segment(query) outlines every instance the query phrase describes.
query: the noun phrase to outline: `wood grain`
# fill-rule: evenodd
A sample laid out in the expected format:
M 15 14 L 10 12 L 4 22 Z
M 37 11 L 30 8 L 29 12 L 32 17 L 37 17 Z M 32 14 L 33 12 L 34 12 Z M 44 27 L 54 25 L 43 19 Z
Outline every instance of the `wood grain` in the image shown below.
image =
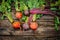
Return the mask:
M 1 21 L 0 24 L 0 25 L 3 30 L 2 32 L 2 29 L 0 35 L 21 35 L 34 36 L 47 37 L 60 36 L 60 32 L 59 31 L 60 31 L 59 29 L 57 33 L 54 28 L 54 17 L 49 15 L 45 16 L 47 15 L 45 15 L 43 16 L 39 19 L 37 21 L 39 25 L 38 29 L 35 31 L 30 30 L 26 31 L 20 31 L 20 28 L 19 30 L 15 30 L 12 28 L 12 24 L 10 23 L 8 19 L 3 20 L 0 20 Z M 60 25 L 59 28 L 60 29 Z M 5 29 L 7 30 L 4 30 Z

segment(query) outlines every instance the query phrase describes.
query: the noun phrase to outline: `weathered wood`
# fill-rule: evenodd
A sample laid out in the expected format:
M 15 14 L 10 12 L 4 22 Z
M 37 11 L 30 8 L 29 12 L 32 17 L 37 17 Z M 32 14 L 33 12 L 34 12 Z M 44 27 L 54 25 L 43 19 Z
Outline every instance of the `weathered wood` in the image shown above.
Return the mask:
M 25 31 L 21 31 L 20 29 L 16 30 L 13 29 L 12 25 L 6 17 L 4 20 L 0 20 L 0 40 L 5 40 L 3 39 L 8 40 L 21 40 L 19 39 L 24 40 L 60 40 L 60 25 L 59 28 L 58 33 L 54 28 L 54 17 L 50 15 L 45 15 L 43 16 L 39 19 L 37 19 L 37 24 L 38 22 L 39 26 L 36 31 L 29 30 Z M 14 21 L 16 21 L 15 14 L 12 13 L 12 15 L 14 19 Z M 13 36 L 10 36 L 11 34 Z M 5 36 L 1 36 L 4 35 L 5 35 Z M 6 36 L 6 35 L 7 35 L 7 36 Z M 8 36 L 8 35 L 9 35 L 9 36 Z
M 9 21 L 8 19 L 5 19 L 5 20 L 0 20 L 1 22 L 0 22 L 0 25 L 2 28 L 5 28 L 6 30 L 3 30 L 3 33 L 1 29 L 1 32 L 0 35 L 26 35 L 27 36 L 29 35 L 29 36 L 35 36 L 36 38 L 38 35 L 39 37 L 53 37 L 53 36 L 60 36 L 60 32 L 59 31 L 57 32 L 55 31 L 55 29 L 54 29 L 54 17 L 53 16 L 47 16 L 46 15 L 41 18 L 39 20 L 36 21 L 38 22 L 39 26 L 38 29 L 34 32 L 32 30 L 28 30 L 28 31 L 20 31 L 20 30 L 15 30 L 12 28 L 12 24 Z M 59 28 L 60 29 L 60 27 Z M 59 33 L 58 32 L 59 32 Z M 58 33 L 58 34 L 57 33 Z
M 41 38 L 43 37 L 37 37 L 31 36 L 25 37 L 27 36 L 0 36 L 0 40 L 60 40 L 60 37 L 51 37 L 49 38 L 45 37 Z

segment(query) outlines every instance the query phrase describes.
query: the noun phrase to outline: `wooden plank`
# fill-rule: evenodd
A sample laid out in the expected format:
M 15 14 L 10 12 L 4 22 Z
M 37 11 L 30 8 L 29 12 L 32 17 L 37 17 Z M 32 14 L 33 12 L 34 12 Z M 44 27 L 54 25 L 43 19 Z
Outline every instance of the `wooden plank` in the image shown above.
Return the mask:
M 60 40 L 60 37 L 56 38 L 58 37 L 47 38 L 44 38 L 31 36 L 26 37 L 22 36 L 0 36 L 0 40 Z
M 0 26 L 3 27 L 8 27 L 12 26 L 10 22 L 8 21 L 10 20 L 0 20 Z
M 34 32 L 31 30 L 26 31 L 22 31 L 19 29 L 20 30 L 15 30 L 12 28 L 12 24 L 6 19 L 1 21 L 0 19 L 0 26 L 4 28 L 6 28 L 5 32 L 4 30 L 2 31 L 1 31 L 0 35 L 21 35 L 24 36 L 24 35 L 27 36 L 32 36 L 39 37 L 37 36 L 42 37 L 50 37 L 59 36 L 60 35 L 60 31 L 57 35 L 57 33 L 54 28 L 54 17 L 51 16 L 47 17 L 49 16 L 44 16 L 38 20 L 37 21 L 39 25 L 38 29 Z M 60 30 L 60 27 L 59 28 Z M 2 33 L 3 34 L 1 34 L 1 33 Z
M 52 20 L 46 20 L 40 19 L 42 20 L 37 20 L 37 22 L 54 22 L 54 20 L 50 19 Z
M 54 22 L 50 22 L 44 21 L 37 21 L 39 25 L 46 25 L 47 26 L 48 25 L 53 26 L 54 24 Z M 13 25 L 8 21 L 10 20 L 2 20 L 0 23 L 1 26 L 5 26 L 9 26 L 9 27 Z M 4 25 L 2 25 L 2 24 L 3 24 Z

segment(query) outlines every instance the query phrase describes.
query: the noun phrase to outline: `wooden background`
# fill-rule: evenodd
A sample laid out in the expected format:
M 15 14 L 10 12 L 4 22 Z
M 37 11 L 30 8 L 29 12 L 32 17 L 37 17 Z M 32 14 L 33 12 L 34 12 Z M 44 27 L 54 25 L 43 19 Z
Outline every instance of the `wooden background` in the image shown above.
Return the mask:
M 19 30 L 13 30 L 12 26 L 8 19 L 6 17 L 5 20 L 0 20 L 0 40 L 21 40 L 19 39 L 26 40 L 60 40 L 60 27 L 59 25 L 59 30 L 57 32 L 54 28 L 54 16 L 49 15 L 45 15 L 43 16 L 38 20 L 37 21 L 39 25 L 38 29 L 34 32 L 32 30 L 24 31 L 23 32 Z M 11 14 L 14 15 L 14 13 Z M 14 19 L 16 19 L 15 16 Z

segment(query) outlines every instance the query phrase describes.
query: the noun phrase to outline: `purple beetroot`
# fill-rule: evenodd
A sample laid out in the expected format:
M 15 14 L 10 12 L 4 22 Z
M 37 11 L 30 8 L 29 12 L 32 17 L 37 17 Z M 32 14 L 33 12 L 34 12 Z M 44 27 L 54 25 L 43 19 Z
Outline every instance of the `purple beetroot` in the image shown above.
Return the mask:
M 29 27 L 28 23 L 24 23 L 23 25 L 23 29 L 29 29 Z
M 22 27 L 24 28 L 22 29 L 26 29 L 24 30 L 29 29 L 28 19 L 30 17 L 27 17 L 27 20 L 26 18 L 25 22 Z
M 27 15 L 29 15 L 29 11 L 28 10 L 24 10 L 24 14 Z

